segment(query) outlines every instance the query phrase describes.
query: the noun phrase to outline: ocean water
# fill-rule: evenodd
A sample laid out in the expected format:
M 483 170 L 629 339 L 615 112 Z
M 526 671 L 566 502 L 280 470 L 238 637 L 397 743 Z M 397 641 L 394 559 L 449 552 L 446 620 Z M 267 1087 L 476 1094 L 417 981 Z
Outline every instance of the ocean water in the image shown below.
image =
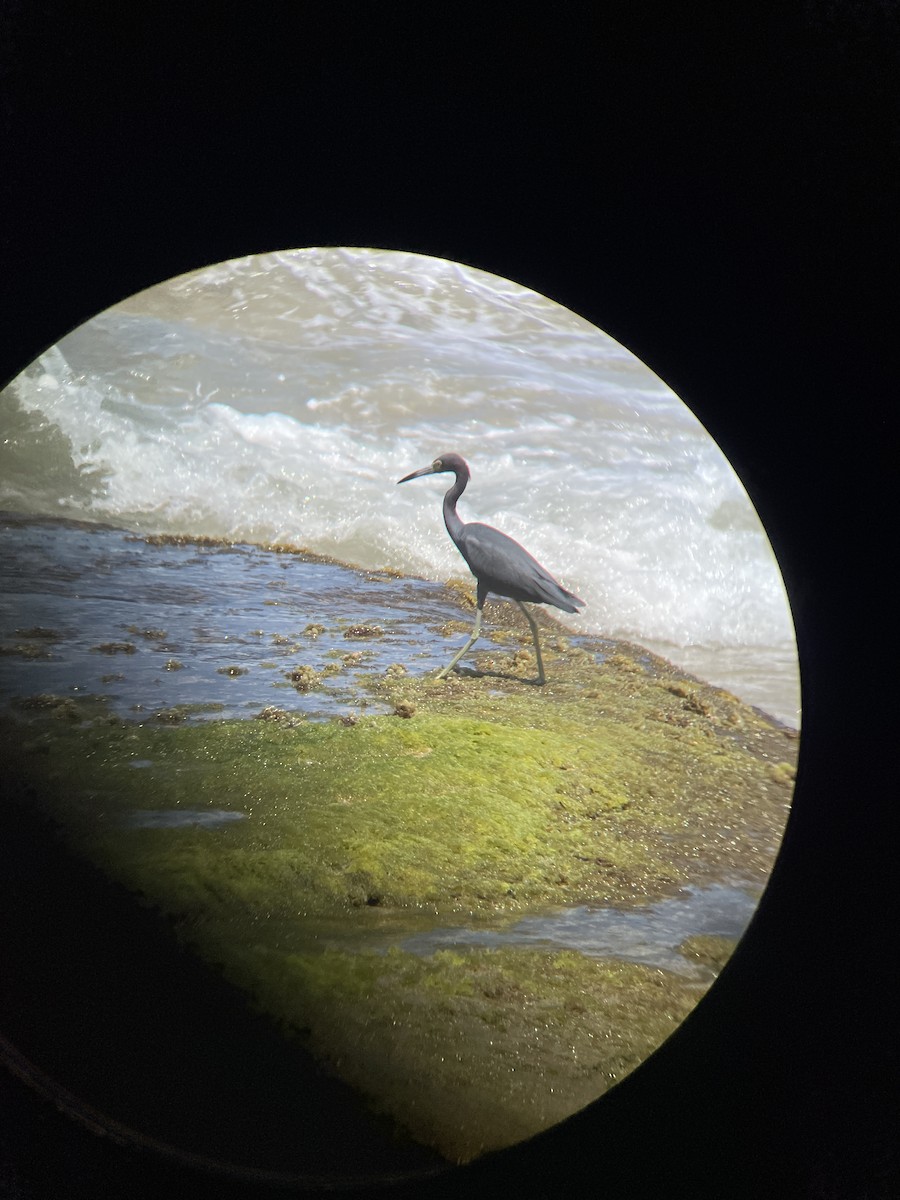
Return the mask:
M 467 576 L 467 569 L 444 531 L 439 502 L 450 478 L 442 475 L 395 487 L 397 479 L 451 449 L 468 459 L 473 479 L 459 506 L 464 520 L 486 520 L 519 540 L 587 605 L 580 614 L 561 618 L 572 630 L 638 642 L 798 728 L 801 698 L 793 625 L 778 565 L 748 495 L 720 450 L 679 398 L 623 347 L 578 316 L 525 288 L 466 266 L 410 254 L 356 249 L 312 249 L 269 253 L 224 263 L 160 284 L 108 310 L 67 335 L 0 393 L 0 509 L 82 519 L 144 533 L 164 532 L 290 543 L 366 568 L 388 568 L 430 580 Z

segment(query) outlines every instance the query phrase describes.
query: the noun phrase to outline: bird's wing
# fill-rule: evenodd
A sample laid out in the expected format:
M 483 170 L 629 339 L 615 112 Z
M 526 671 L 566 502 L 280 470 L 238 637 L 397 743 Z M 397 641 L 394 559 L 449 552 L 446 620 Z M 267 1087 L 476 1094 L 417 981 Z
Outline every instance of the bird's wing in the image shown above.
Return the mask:
M 575 611 L 583 602 L 561 586 L 544 567 L 515 540 L 490 526 L 477 523 L 465 524 L 457 545 L 476 578 L 486 586 L 487 590 L 501 596 L 538 603 L 548 603 L 568 611 Z

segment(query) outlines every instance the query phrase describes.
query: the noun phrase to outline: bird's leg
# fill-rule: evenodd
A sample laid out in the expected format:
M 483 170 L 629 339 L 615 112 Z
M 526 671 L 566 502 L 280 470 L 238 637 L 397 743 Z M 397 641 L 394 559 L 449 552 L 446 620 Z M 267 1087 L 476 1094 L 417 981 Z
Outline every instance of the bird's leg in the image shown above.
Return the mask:
M 436 678 L 443 678 L 454 668 L 457 663 L 476 641 L 480 635 L 480 630 L 482 618 L 482 605 L 478 604 L 476 611 L 476 618 L 473 630 L 469 639 L 455 655 L 449 664 L 437 673 Z
M 523 602 L 517 600 L 516 602 L 528 621 L 532 631 L 537 661 L 538 673 L 538 681 L 539 685 L 545 684 L 545 678 L 540 647 L 537 624 L 530 612 Z

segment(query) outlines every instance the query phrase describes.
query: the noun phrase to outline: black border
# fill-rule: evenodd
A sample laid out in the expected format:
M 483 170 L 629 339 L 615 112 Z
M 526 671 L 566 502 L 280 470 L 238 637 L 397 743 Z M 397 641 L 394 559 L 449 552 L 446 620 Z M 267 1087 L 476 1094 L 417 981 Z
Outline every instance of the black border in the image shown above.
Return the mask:
M 598 1105 L 532 1144 L 398 1195 L 453 1196 L 502 1191 L 530 1195 L 877 1197 L 897 1189 L 896 995 L 884 911 L 892 890 L 888 702 L 894 616 L 885 603 L 891 555 L 887 479 L 895 331 L 887 302 L 896 274 L 899 18 L 891 3 L 822 3 L 782 6 L 575 6 L 547 13 L 393 5 L 227 7 L 6 4 L 0 17 L 0 111 L 8 153 L 0 180 L 3 314 L 0 377 L 4 382 L 72 327 L 126 295 L 185 270 L 254 251 L 306 245 L 368 245 L 447 256 L 517 280 L 571 307 L 632 349 L 689 403 L 733 462 L 765 522 L 785 574 L 797 626 L 804 691 L 804 730 L 795 807 L 776 872 L 750 933 L 708 999 L 662 1050 Z M 196 1195 L 268 1195 L 267 1187 L 187 1175 L 77 1127 L 4 1075 L 0 1184 L 12 1196 L 156 1196 L 181 1183 Z

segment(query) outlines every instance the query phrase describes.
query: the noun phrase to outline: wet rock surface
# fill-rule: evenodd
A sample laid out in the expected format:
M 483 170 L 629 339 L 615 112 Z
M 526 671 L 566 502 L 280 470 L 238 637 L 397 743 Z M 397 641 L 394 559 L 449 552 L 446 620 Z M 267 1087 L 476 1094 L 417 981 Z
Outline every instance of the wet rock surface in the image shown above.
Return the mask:
M 172 935 L 320 1064 L 412 1139 L 451 1162 L 528 1137 L 593 1100 L 657 1047 L 704 993 L 735 942 L 713 929 L 678 935 L 683 971 L 548 946 L 466 945 L 413 952 L 403 938 L 440 925 L 499 930 L 557 907 L 641 911 L 688 890 L 737 882 L 758 895 L 773 864 L 789 809 L 798 745 L 796 733 L 639 647 L 571 634 L 539 612 L 547 683 L 536 688 L 530 629 L 513 605 L 488 604 L 485 638 L 447 679 L 434 678 L 471 624 L 459 590 L 343 567 L 278 548 L 240 547 L 201 540 L 151 539 L 76 529 L 79 548 L 51 572 L 34 612 L 34 645 L 52 645 L 54 659 L 10 655 L 4 735 L 13 773 L 30 810 L 53 823 L 63 846 L 158 914 Z M 104 686 L 95 647 L 119 644 L 129 630 L 135 639 Z M 110 584 L 84 595 L 86 573 L 96 580 L 101 560 L 109 564 Z M 19 560 L 51 553 L 35 533 Z M 29 630 L 6 616 L 13 642 L 29 642 Z

